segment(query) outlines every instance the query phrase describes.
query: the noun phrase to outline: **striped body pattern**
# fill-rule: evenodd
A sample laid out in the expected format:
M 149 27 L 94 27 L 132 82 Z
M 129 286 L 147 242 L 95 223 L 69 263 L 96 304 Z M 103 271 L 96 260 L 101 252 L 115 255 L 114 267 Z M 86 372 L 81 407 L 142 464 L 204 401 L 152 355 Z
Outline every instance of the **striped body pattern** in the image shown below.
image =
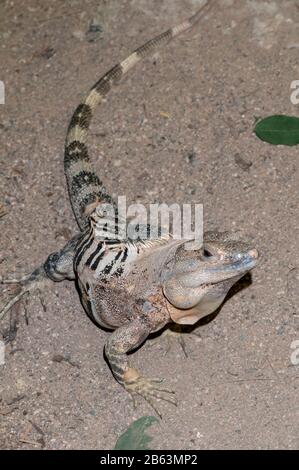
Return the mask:
M 188 30 L 201 18 L 203 8 L 211 6 L 209 1 L 205 6 L 189 19 L 157 36 L 138 48 L 124 60 L 110 70 L 96 82 L 83 102 L 77 107 L 70 122 L 66 138 L 64 167 L 71 205 L 78 224 L 83 234 L 77 245 L 74 256 L 74 269 L 81 295 L 83 306 L 94 322 L 115 331 L 105 346 L 105 353 L 115 378 L 121 384 L 130 392 L 140 394 L 153 405 L 153 398 L 161 398 L 174 404 L 176 403 L 172 393 L 162 389 L 154 382 L 144 378 L 133 368 L 129 365 L 127 353 L 143 342 L 150 332 L 160 329 L 170 320 L 160 284 L 160 274 L 164 262 L 177 245 L 166 236 L 153 240 L 119 240 L 104 234 L 101 238 L 96 236 L 97 212 L 101 204 L 113 204 L 117 212 L 115 205 L 98 176 L 94 172 L 90 163 L 87 145 L 87 134 L 94 111 L 115 84 L 119 83 L 124 75 L 139 62 L 180 34 Z
M 118 277 L 125 273 L 126 262 L 130 263 L 136 257 L 138 249 L 133 243 L 122 244 L 117 240 L 96 240 L 94 237 L 93 231 L 89 231 L 78 245 L 78 249 L 74 261 L 75 269 L 79 272 L 81 266 L 88 268 L 93 273 L 95 279 L 101 278 L 112 275 Z
M 81 104 L 76 109 L 71 119 L 66 136 L 64 166 L 71 205 L 80 230 L 60 251 L 50 254 L 45 262 L 31 273 L 20 280 L 1 281 L 1 284 L 13 284 L 12 292 L 8 289 L 7 295 L 0 296 L 0 320 L 26 294 L 37 288 L 41 289 L 48 282 L 58 282 L 66 279 L 76 281 L 82 303 L 89 316 L 99 325 L 113 331 L 105 343 L 105 355 L 115 378 L 129 393 L 142 395 L 155 409 L 154 399 L 162 399 L 176 405 L 172 391 L 162 387 L 161 380 L 146 378 L 131 365 L 128 354 L 142 344 L 150 334 L 172 322 L 191 325 L 217 309 L 233 284 L 255 266 L 258 253 L 249 243 L 238 241 L 226 233 L 213 232 L 205 235 L 203 246 L 196 250 L 185 249 L 186 243 L 182 240 L 175 240 L 161 229 L 153 230 L 158 236 L 151 239 L 120 237 L 123 221 L 117 211 L 117 207 L 93 169 L 89 158 L 87 139 L 90 123 L 96 107 L 101 103 L 113 86 L 137 63 L 180 34 L 192 28 L 215 1 L 207 0 L 204 6 L 189 19 L 157 36 L 138 48 L 124 60 L 112 68 L 97 81 Z M 107 203 L 115 209 L 112 221 L 103 209 Z M 150 226 L 142 226 L 146 234 L 151 233 Z M 116 229 L 112 234 L 111 221 Z
M 82 295 L 86 298 L 90 297 L 93 283 L 100 281 L 106 283 L 111 278 L 118 278 L 125 277 L 131 273 L 132 266 L 138 257 L 142 257 L 145 251 L 153 251 L 153 246 L 164 244 L 167 251 L 167 237 L 153 241 L 147 240 L 140 240 L 136 243 L 130 240 L 119 241 L 108 234 L 99 239 L 95 236 L 95 229 L 98 221 L 97 210 L 103 204 L 112 204 L 116 208 L 112 199 L 107 192 L 102 182 L 93 170 L 89 157 L 87 142 L 88 129 L 95 109 L 102 101 L 115 84 L 119 83 L 124 75 L 141 60 L 147 57 L 174 38 L 185 31 L 189 30 L 202 17 L 202 9 L 189 19 L 155 37 L 139 47 L 125 59 L 113 67 L 99 79 L 91 89 L 85 99 L 76 109 L 70 122 L 66 138 L 64 166 L 68 187 L 70 200 L 78 225 L 84 234 L 78 244 L 74 260 L 74 269 L 77 276 L 82 281 L 78 284 L 83 290 Z M 92 313 L 98 306 L 91 308 L 90 303 L 84 305 L 95 321 L 98 315 Z

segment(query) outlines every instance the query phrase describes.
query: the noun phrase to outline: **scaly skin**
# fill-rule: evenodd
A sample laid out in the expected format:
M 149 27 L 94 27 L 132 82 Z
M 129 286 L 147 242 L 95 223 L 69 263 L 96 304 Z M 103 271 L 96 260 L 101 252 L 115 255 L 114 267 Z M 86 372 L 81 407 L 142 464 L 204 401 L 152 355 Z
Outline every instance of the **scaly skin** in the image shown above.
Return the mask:
M 104 235 L 98 236 L 98 224 L 111 221 L 103 211 L 106 203 L 113 203 L 91 166 L 86 143 L 88 130 L 95 107 L 101 102 L 115 83 L 137 63 L 176 36 L 192 27 L 202 17 L 203 9 L 180 25 L 170 29 L 138 48 L 126 59 L 106 73 L 92 88 L 85 100 L 77 108 L 72 118 L 67 132 L 64 164 L 71 204 L 81 232 L 68 242 L 62 250 L 49 256 L 45 263 L 24 279 L 8 281 L 12 284 L 3 294 L 0 307 L 0 320 L 17 301 L 36 288 L 41 288 L 48 282 L 57 282 L 65 279 L 76 280 L 83 305 L 90 317 L 101 326 L 114 330 L 105 346 L 105 353 L 115 379 L 130 393 L 142 395 L 156 410 L 154 399 L 161 399 L 176 404 L 173 392 L 161 385 L 161 379 L 147 379 L 129 363 L 128 354 L 144 342 L 150 334 L 173 322 L 190 325 L 217 309 L 234 283 L 255 266 L 258 256 L 257 252 L 250 243 L 238 240 L 231 234 L 214 232 L 206 233 L 202 248 L 193 251 L 187 250 L 189 242 L 175 240 L 165 234 L 153 240 L 118 239 L 109 236 L 109 231 Z M 208 2 L 206 9 L 213 3 Z

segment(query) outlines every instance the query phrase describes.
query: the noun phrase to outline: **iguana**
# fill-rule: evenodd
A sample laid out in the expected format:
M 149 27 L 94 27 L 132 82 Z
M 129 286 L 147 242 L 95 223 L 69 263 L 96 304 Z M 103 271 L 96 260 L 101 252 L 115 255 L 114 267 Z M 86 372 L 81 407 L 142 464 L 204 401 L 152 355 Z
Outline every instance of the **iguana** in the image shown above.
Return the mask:
M 205 232 L 203 246 L 194 250 L 187 249 L 190 242 L 162 236 L 154 240 L 135 240 L 99 235 L 97 230 L 98 224 L 105 222 L 104 204 L 114 204 L 91 165 L 86 142 L 88 130 L 94 111 L 114 85 L 138 62 L 181 33 L 190 29 L 202 15 L 202 8 L 194 16 L 145 43 L 99 79 L 81 104 L 76 109 L 70 122 L 66 137 L 64 165 L 70 200 L 80 231 L 60 251 L 50 254 L 44 263 L 23 279 L 3 281 L 14 285 L 4 292 L 0 310 L 0 319 L 27 293 L 37 288 L 43 288 L 47 282 L 69 280 L 76 281 L 82 303 L 87 313 L 95 323 L 113 331 L 104 347 L 106 357 L 116 380 L 130 393 L 142 395 L 153 407 L 157 398 L 177 404 L 173 392 L 160 384 L 161 380 L 146 378 L 131 365 L 127 354 L 143 343 L 150 334 L 173 322 L 183 325 L 195 324 L 198 320 L 216 310 L 221 304 L 232 285 L 257 264 L 258 252 L 249 242 L 239 240 L 236 236 L 229 233 Z

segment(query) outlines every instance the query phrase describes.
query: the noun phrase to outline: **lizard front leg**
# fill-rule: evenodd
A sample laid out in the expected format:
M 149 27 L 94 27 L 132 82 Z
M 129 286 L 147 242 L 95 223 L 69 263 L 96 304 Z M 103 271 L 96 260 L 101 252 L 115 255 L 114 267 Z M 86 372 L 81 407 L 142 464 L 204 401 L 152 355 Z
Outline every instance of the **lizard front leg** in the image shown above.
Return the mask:
M 7 286 L 6 290 L 2 293 L 0 301 L 0 321 L 4 318 L 5 314 L 18 302 L 26 295 L 30 293 L 31 291 L 44 288 L 46 284 L 52 281 L 61 281 L 65 279 L 74 279 L 73 261 L 78 240 L 80 235 L 78 235 L 68 242 L 63 249 L 58 252 L 50 254 L 46 261 L 46 262 L 36 269 L 31 274 L 19 279 L 0 280 L 0 284 Z
M 112 333 L 105 345 L 105 353 L 115 379 L 130 393 L 140 395 L 147 400 L 157 413 L 161 417 L 154 404 L 154 399 L 159 399 L 167 401 L 177 406 L 177 402 L 174 396 L 174 392 L 161 386 L 162 379 L 152 378 L 147 378 L 143 376 L 134 368 L 130 364 L 128 358 L 127 353 L 137 348 L 147 337 L 152 332 L 150 318 L 146 316 L 142 316 L 120 327 Z

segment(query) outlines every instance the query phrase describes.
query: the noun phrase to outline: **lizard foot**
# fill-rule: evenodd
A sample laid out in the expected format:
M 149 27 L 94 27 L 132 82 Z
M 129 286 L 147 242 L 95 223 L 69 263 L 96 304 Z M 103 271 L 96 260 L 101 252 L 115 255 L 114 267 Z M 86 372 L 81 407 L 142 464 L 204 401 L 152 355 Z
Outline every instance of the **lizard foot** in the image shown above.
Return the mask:
M 126 374 L 130 376 L 125 380 L 124 384 L 125 388 L 133 397 L 133 400 L 135 394 L 142 396 L 150 405 L 161 419 L 162 417 L 161 413 L 158 410 L 155 404 L 155 400 L 163 400 L 177 406 L 177 401 L 174 395 L 175 392 L 161 386 L 164 379 L 158 378 L 147 378 L 139 375 L 135 369 L 130 368 Z
M 201 337 L 199 333 L 195 333 L 190 327 L 182 326 L 178 324 L 174 324 L 167 328 L 155 342 L 159 340 L 160 342 L 160 338 L 165 338 L 167 342 L 166 349 L 164 355 L 167 355 L 171 349 L 174 341 L 178 341 L 179 344 L 186 358 L 189 357 L 187 352 L 186 343 L 184 336 L 187 336 L 192 338 L 199 342 Z
M 36 269 L 33 273 L 18 280 L 16 279 L 0 280 L 0 285 L 8 286 L 3 292 L 0 299 L 0 321 L 3 319 L 8 311 L 25 296 L 29 294 L 33 289 L 39 289 L 45 283 L 46 279 L 43 273 L 40 269 Z

